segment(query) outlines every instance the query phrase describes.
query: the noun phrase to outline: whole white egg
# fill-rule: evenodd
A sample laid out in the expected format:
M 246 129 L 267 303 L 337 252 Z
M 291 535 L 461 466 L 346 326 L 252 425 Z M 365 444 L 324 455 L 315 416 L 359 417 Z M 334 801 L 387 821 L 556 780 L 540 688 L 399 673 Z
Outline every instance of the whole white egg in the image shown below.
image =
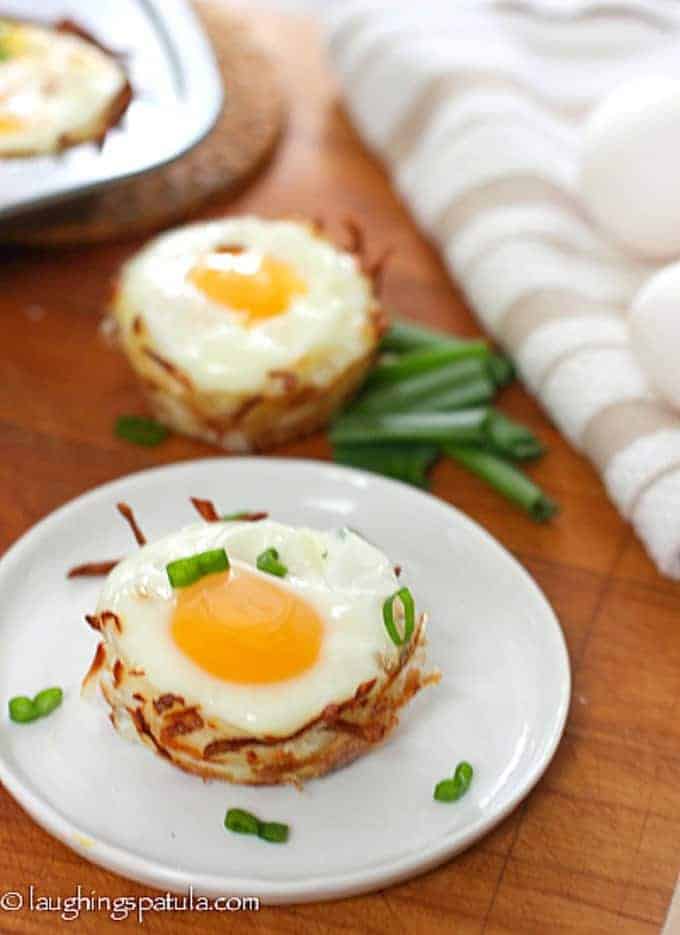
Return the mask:
M 665 267 L 652 276 L 639 292 L 633 303 L 629 322 L 631 342 L 637 357 L 651 384 L 671 405 L 680 409 L 680 262 Z
M 583 130 L 580 172 L 580 190 L 587 208 L 605 232 L 625 246 L 650 257 L 680 257 L 680 80 L 650 77 L 626 83 L 612 93 L 592 112 Z

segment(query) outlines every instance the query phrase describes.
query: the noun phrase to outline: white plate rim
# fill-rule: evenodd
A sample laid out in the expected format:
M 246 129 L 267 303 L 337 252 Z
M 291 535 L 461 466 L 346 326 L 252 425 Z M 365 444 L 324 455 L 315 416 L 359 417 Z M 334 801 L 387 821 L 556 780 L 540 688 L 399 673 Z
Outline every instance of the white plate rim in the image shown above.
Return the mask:
M 71 510 L 144 476 L 168 474 L 174 471 L 219 462 L 242 465 L 244 469 L 269 462 L 285 468 L 311 467 L 328 475 L 362 477 L 370 482 L 398 487 L 416 498 L 434 500 L 441 509 L 454 511 L 460 523 L 482 537 L 487 544 L 504 554 L 546 610 L 562 669 L 560 702 L 554 713 L 552 730 L 541 757 L 503 807 L 472 823 L 464 833 L 445 834 L 417 857 L 410 852 L 398 859 L 381 863 L 371 869 L 341 874 L 334 872 L 316 877 L 311 886 L 309 881 L 278 881 L 267 883 L 257 879 L 178 871 L 121 847 L 100 841 L 93 850 L 77 840 L 87 840 L 87 833 L 24 785 L 0 752 L 0 781 L 15 800 L 42 828 L 87 860 L 123 876 L 162 890 L 184 893 L 189 892 L 215 897 L 225 894 L 255 896 L 268 905 L 331 900 L 374 891 L 424 873 L 466 849 L 506 818 L 532 790 L 550 764 L 564 731 L 570 703 L 572 682 L 568 650 L 560 624 L 549 602 L 530 574 L 509 551 L 478 523 L 451 504 L 434 495 L 380 475 L 311 458 L 271 458 L 234 456 L 187 460 L 140 470 L 101 484 L 66 502 L 33 525 L 0 556 L 0 593 L 11 566 L 49 526 L 55 525 Z

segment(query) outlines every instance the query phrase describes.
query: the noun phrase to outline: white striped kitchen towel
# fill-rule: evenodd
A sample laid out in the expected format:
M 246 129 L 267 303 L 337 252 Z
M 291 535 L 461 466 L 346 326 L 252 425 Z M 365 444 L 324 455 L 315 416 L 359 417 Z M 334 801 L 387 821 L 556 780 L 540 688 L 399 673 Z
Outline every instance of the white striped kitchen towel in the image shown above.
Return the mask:
M 567 437 L 595 463 L 617 508 L 631 521 L 662 573 L 680 579 L 680 414 L 669 410 L 653 393 L 629 346 L 626 318 L 632 296 L 657 266 L 623 254 L 594 227 L 579 199 L 576 183 L 581 127 L 592 106 L 624 80 L 656 73 L 680 77 L 680 4 L 673 0 L 510 0 L 339 0 L 328 17 L 329 48 L 341 80 L 349 112 L 367 144 L 386 162 L 395 185 L 424 231 L 438 244 L 452 275 L 461 283 L 482 324 L 512 353 L 523 379 Z

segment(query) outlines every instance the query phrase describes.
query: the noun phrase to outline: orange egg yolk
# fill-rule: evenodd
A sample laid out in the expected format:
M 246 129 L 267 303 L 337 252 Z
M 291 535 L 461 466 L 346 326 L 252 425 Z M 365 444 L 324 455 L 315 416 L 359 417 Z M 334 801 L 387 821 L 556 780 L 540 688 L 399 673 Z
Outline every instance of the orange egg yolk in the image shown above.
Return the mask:
M 273 683 L 299 675 L 311 667 L 319 655 L 323 632 L 322 621 L 315 609 L 288 589 L 269 581 L 263 576 L 232 566 L 229 571 L 206 576 L 188 587 L 178 590 L 177 601 L 171 624 L 172 637 L 177 647 L 202 669 L 225 681 L 247 684 Z
M 0 112 L 0 134 L 11 133 L 20 130 L 25 126 L 25 122 L 19 117 L 9 113 L 4 113 Z
M 307 285 L 289 264 L 269 255 L 243 249 L 235 252 L 220 251 L 209 254 L 191 269 L 188 275 L 189 280 L 212 301 L 245 314 L 249 324 L 277 316 L 285 312 L 295 296 L 306 293 Z

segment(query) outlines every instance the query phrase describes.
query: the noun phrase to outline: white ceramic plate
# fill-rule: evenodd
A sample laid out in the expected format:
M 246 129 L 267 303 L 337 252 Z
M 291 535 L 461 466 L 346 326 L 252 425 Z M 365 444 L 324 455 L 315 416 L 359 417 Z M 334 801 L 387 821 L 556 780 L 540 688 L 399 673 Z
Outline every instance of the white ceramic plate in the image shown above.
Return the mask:
M 0 780 L 36 821 L 87 859 L 155 887 L 209 895 L 254 895 L 271 904 L 333 898 L 381 887 L 427 869 L 464 849 L 502 819 L 531 789 L 550 761 L 562 732 L 570 694 L 569 664 L 561 630 L 549 605 L 523 568 L 481 528 L 440 500 L 381 477 L 317 462 L 276 459 L 217 458 L 150 470 L 100 487 L 58 510 L 23 537 L 0 562 Z M 132 505 L 147 536 L 155 538 L 197 518 L 188 501 L 190 495 L 213 499 L 220 510 L 265 509 L 282 522 L 326 528 L 348 525 L 360 531 L 403 566 L 402 580 L 412 588 L 418 608 L 430 610 L 429 657 L 444 673 L 440 685 L 422 692 L 405 712 L 400 726 L 385 745 L 348 767 L 299 790 L 279 787 L 247 788 L 207 782 L 185 774 L 141 746 L 121 739 L 111 728 L 102 703 L 81 701 L 79 687 L 97 642 L 82 616 L 93 610 L 101 582 L 97 579 L 65 580 L 65 570 L 83 561 L 121 556 L 132 549 L 129 531 L 114 509 L 121 498 Z M 236 805 L 268 819 L 290 822 L 292 834 L 285 847 L 229 833 L 222 827 L 225 809 Z M 26 725 L 11 724 L 5 712 L 8 698 L 54 684 L 65 687 L 65 704 L 49 718 Z M 476 775 L 467 796 L 452 805 L 433 802 L 433 786 L 464 758 L 473 764 Z

